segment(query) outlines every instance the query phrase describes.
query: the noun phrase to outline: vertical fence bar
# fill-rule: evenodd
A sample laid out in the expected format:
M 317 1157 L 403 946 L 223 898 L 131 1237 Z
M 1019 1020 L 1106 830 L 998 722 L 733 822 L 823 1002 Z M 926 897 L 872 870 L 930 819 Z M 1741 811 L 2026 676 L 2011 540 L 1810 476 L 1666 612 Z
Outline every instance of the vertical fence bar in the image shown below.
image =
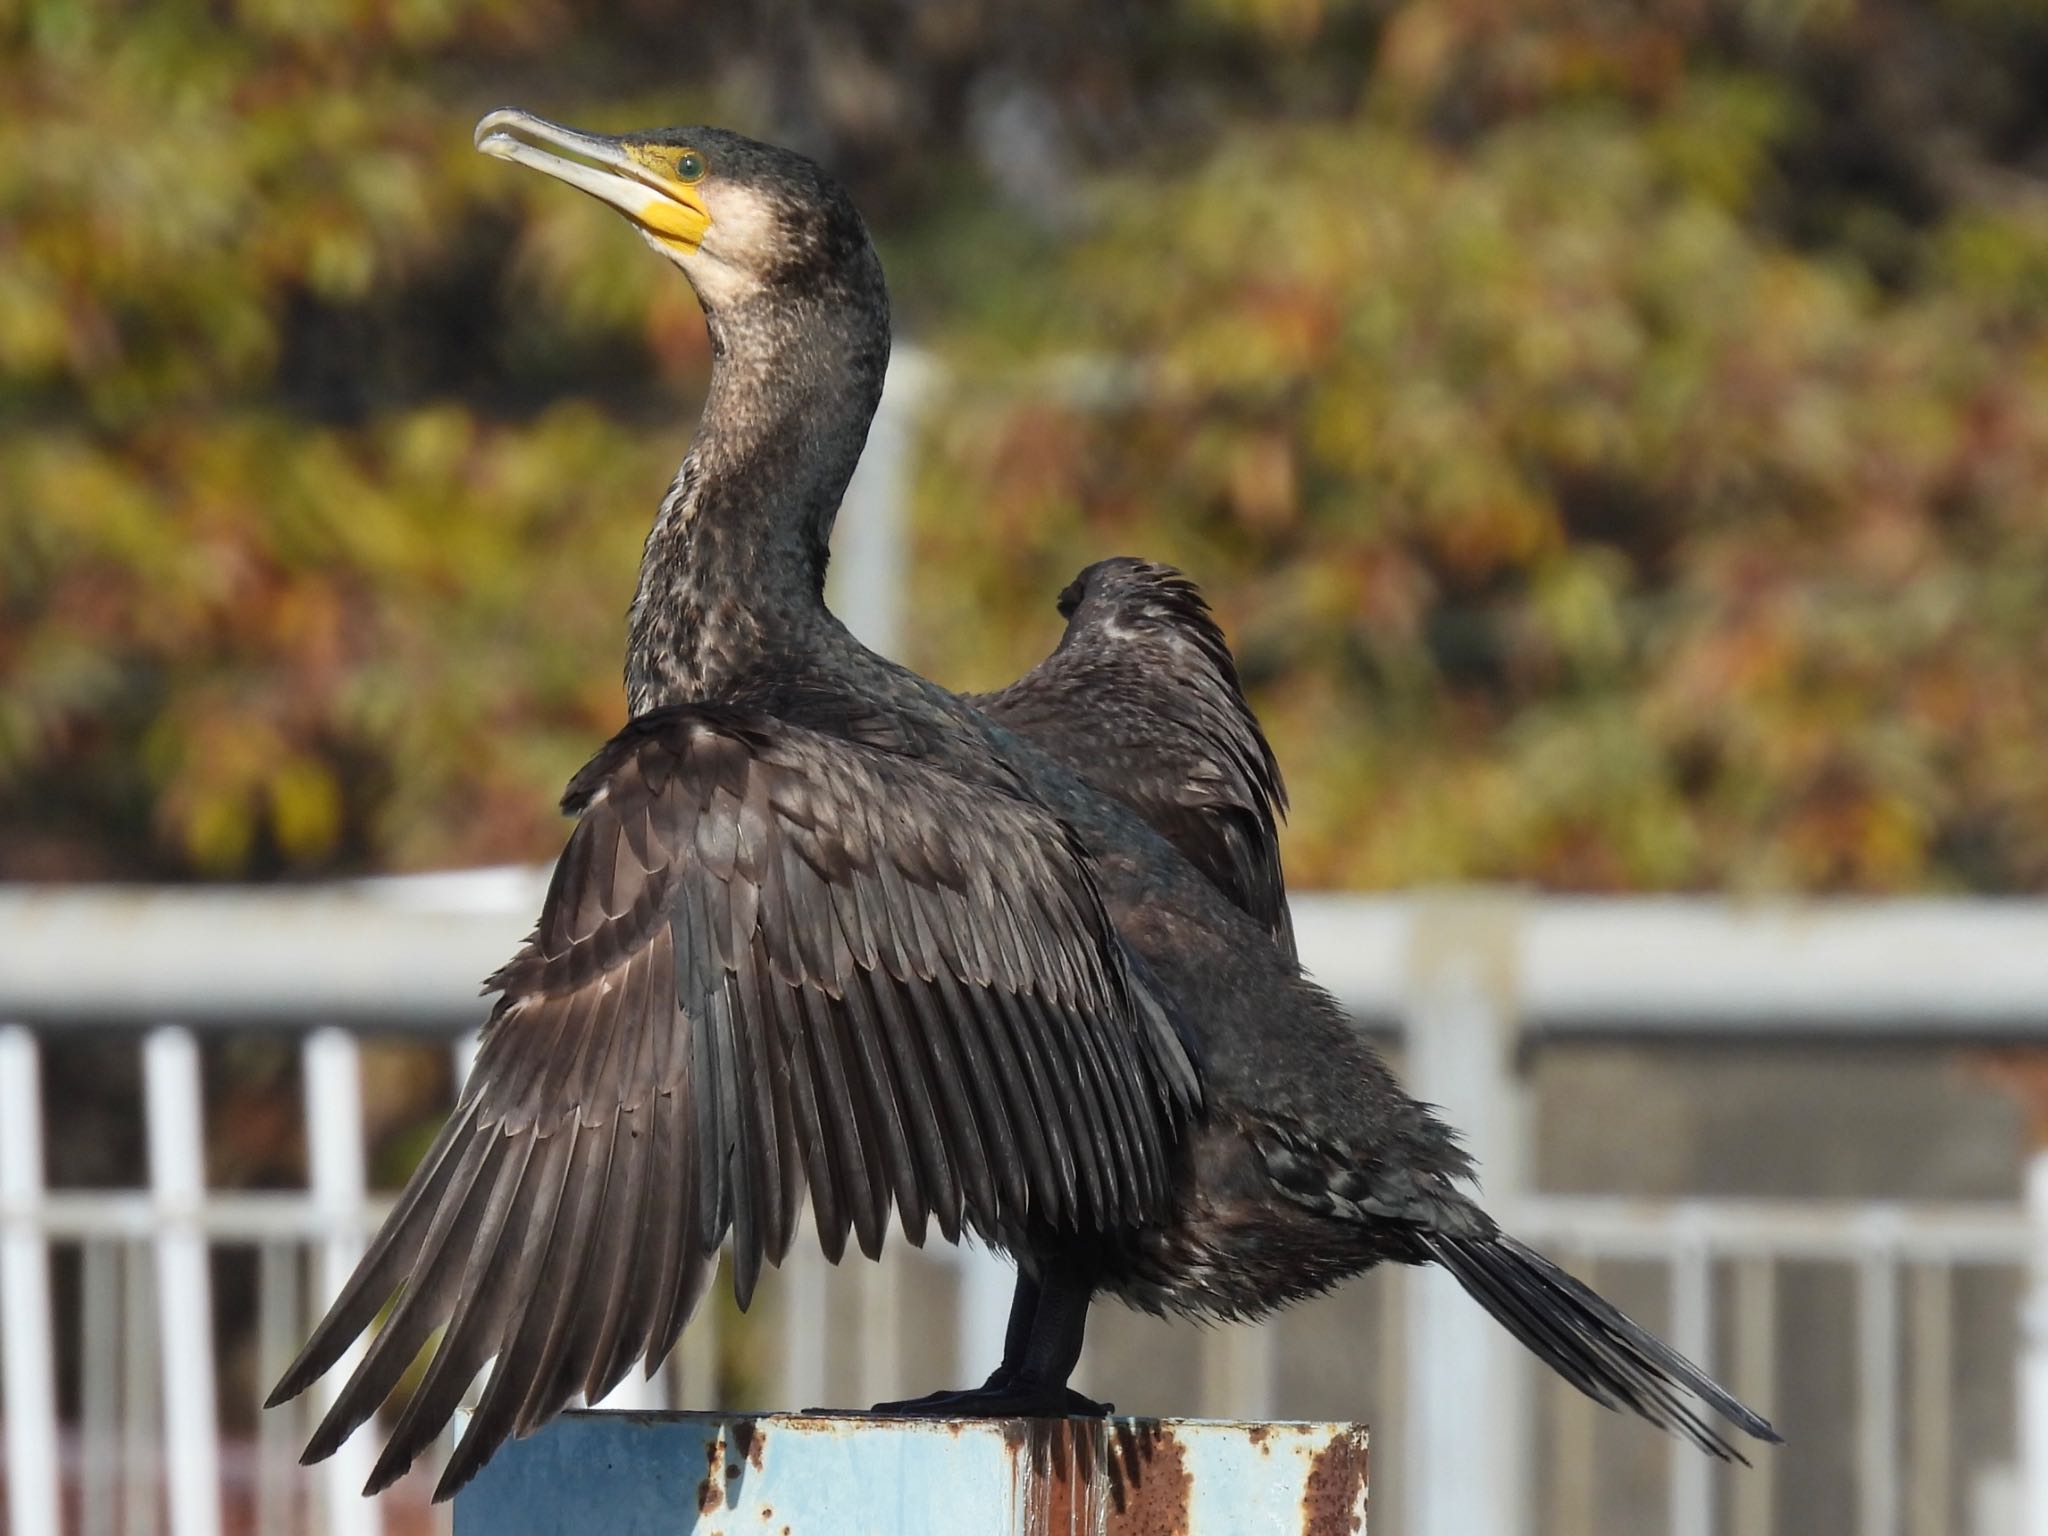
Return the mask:
M 855 637 L 882 655 L 896 656 L 903 643 L 902 610 L 908 594 L 908 509 L 917 417 L 932 366 L 916 349 L 899 346 L 892 352 L 882 394 L 861 458 L 843 499 L 830 569 L 831 602 Z M 856 1289 L 863 1315 L 856 1364 L 857 1395 L 862 1402 L 890 1400 L 904 1395 L 900 1331 L 901 1298 L 897 1262 L 863 1268 Z M 791 1302 L 823 1309 L 822 1269 L 815 1278 L 801 1265 L 792 1277 L 805 1293 Z M 977 1320 L 970 1315 L 983 1301 L 971 1292 L 972 1281 L 962 1293 L 961 1339 Z M 822 1348 L 822 1340 L 795 1333 L 786 1336 L 789 1350 L 799 1354 Z M 969 1264 L 994 1262 L 977 1252 L 965 1256 Z M 1001 1324 L 986 1337 L 1002 1338 Z M 807 1374 L 790 1383 L 794 1388 L 810 1378 Z M 791 1319 L 800 1330 L 807 1327 L 801 1318 Z
M 1379 1367 L 1379 1404 L 1385 1407 L 1390 1433 L 1374 1425 L 1375 1444 L 1387 1447 L 1381 1465 L 1400 1467 L 1406 1465 L 1402 1410 L 1409 1402 L 1408 1352 L 1400 1345 L 1407 1335 L 1410 1302 L 1409 1279 L 1415 1272 L 1404 1266 L 1383 1265 L 1372 1271 L 1366 1283 L 1378 1287 Z M 1403 1530 L 1409 1526 L 1405 1507 L 1398 1502 L 1403 1496 L 1399 1478 L 1388 1478 L 1371 1491 L 1375 1519 L 1381 1520 L 1383 1528 Z
M 672 1398 L 679 1406 L 704 1410 L 719 1406 L 719 1372 L 722 1296 L 719 1291 L 722 1275 L 714 1277 L 703 1301 L 682 1331 L 669 1363 L 672 1380 Z
M 359 1042 L 350 1031 L 329 1025 L 309 1033 L 302 1054 L 311 1193 L 320 1228 L 318 1298 L 323 1307 L 340 1293 L 363 1250 L 367 1182 Z M 373 1466 L 371 1436 L 358 1433 L 346 1442 L 319 1470 L 328 1536 L 372 1536 L 382 1528 L 378 1504 L 360 1494 Z M 366 1345 L 360 1338 L 324 1376 L 320 1401 L 330 1404 L 352 1372 Z
M 782 1270 L 782 1294 L 778 1301 L 782 1312 L 780 1400 L 798 1409 L 827 1405 L 831 1389 L 828 1379 L 830 1329 L 824 1255 L 817 1248 L 814 1229 L 806 1221 Z
M 1745 1256 L 1737 1262 L 1735 1276 L 1735 1381 L 1739 1397 L 1767 1413 L 1775 1411 L 1777 1342 L 1777 1290 L 1774 1260 L 1767 1256 Z M 1778 1458 L 1773 1455 L 1757 1456 L 1744 1475 L 1734 1480 L 1733 1512 L 1736 1536 L 1769 1536 L 1775 1525 L 1775 1480 Z
M 1897 1536 L 1899 1515 L 1898 1262 L 1894 1246 L 1878 1238 L 1857 1264 L 1857 1319 L 1859 1403 L 1857 1435 L 1859 1530 L 1862 1536 Z
M 883 655 L 895 656 L 902 643 L 901 607 L 908 594 L 906 527 L 910 502 L 909 482 L 919 410 L 933 366 L 914 348 L 899 346 L 891 354 L 883 393 L 860 462 L 843 498 L 830 569 L 832 606 L 856 638 Z
M 1467 1298 L 1452 1276 L 1432 1266 L 1409 1277 L 1406 1528 L 1414 1536 L 1509 1536 L 1527 1528 L 1528 1375 L 1508 1335 Z M 1488 1194 L 1498 1216 L 1520 1190 L 1523 1152 L 1522 1107 L 1515 1072 L 1516 909 L 1512 898 L 1484 894 L 1446 893 L 1418 900 L 1410 942 L 1406 1030 L 1410 1082 L 1420 1098 L 1443 1106 L 1448 1119 L 1468 1132 L 1467 1145 L 1486 1172 Z
M 1265 1420 L 1271 1416 L 1274 1391 L 1277 1319 L 1257 1327 L 1231 1327 L 1204 1331 L 1199 1342 L 1201 1369 L 1200 1394 L 1205 1415 L 1246 1420 Z
M 266 1241 L 258 1249 L 257 1324 L 258 1400 L 287 1368 L 298 1346 L 301 1324 L 298 1245 L 283 1241 Z M 255 1523 L 259 1533 L 283 1532 L 298 1525 L 293 1493 L 299 1480 L 296 1465 L 296 1415 L 287 1407 L 259 1412 L 255 1476 Z
M 189 1029 L 169 1024 L 152 1030 L 144 1043 L 144 1075 L 151 1184 L 156 1206 L 156 1244 L 165 1463 L 172 1536 L 220 1536 L 221 1500 L 211 1293 L 206 1241 L 200 1221 L 204 1196 L 202 1093 L 198 1045 Z
M 157 1484 L 162 1459 L 158 1428 L 161 1416 L 157 1377 L 158 1352 L 155 1346 L 155 1279 L 150 1242 L 138 1240 L 122 1246 L 124 1315 L 123 1334 L 122 1426 L 123 1431 L 121 1528 L 125 1536 L 153 1536 L 161 1527 Z
M 1712 1375 L 1712 1255 L 1704 1235 L 1681 1215 L 1679 1238 L 1673 1256 L 1671 1286 L 1673 1346 Z M 1673 1536 L 1712 1536 L 1714 1528 L 1713 1486 L 1714 1461 L 1672 1436 L 1670 1446 L 1671 1465 L 1669 1529 Z
M 80 1465 L 85 1470 L 80 1489 L 81 1536 L 115 1536 L 116 1469 L 120 1466 L 119 1403 L 122 1338 L 120 1247 L 108 1239 L 88 1239 L 81 1243 L 80 1307 L 81 1365 L 80 1398 Z
M 1549 1529 L 1560 1536 L 1577 1536 L 1597 1530 L 1596 1423 L 1597 1405 L 1561 1376 L 1553 1374 L 1549 1384 L 1555 1429 L 1550 1460 L 1551 1497 Z M 1592 1260 L 1566 1261 L 1577 1256 L 1560 1253 L 1553 1256 L 1589 1285 L 1598 1290 L 1597 1266 Z
M 1908 1332 L 1912 1495 L 1909 1527 L 1914 1536 L 1948 1536 L 1953 1498 L 1954 1429 L 1953 1420 L 1954 1327 L 1952 1273 L 1946 1263 L 1928 1262 L 1916 1266 Z
M 36 1038 L 24 1025 L 0 1025 L 0 1334 L 4 1334 L 4 1390 L 7 1508 L 10 1528 L 19 1536 L 58 1536 L 60 1501 L 49 1254 L 40 1223 L 45 1194 L 39 1056 Z
M 857 1379 L 859 1400 L 864 1403 L 897 1399 L 904 1395 L 901 1276 L 906 1244 L 881 1263 L 861 1266 L 862 1342 Z
M 964 1244 L 954 1251 L 958 1289 L 952 1379 L 963 1386 L 977 1385 L 998 1367 L 1016 1280 L 1015 1267 L 992 1251 L 978 1245 Z
M 2023 1495 L 2023 1530 L 2031 1533 L 2048 1531 L 2048 1146 L 2033 1151 L 2026 1168 L 2025 1201 L 2031 1237 L 2028 1274 L 2019 1323 L 2022 1353 L 2018 1447 Z

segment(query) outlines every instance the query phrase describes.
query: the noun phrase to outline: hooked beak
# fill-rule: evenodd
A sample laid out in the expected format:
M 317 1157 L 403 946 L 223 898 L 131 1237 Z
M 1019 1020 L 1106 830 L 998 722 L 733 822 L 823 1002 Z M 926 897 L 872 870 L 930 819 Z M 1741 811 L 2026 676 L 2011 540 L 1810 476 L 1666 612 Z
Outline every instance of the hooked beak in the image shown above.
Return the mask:
M 678 255 L 696 252 L 712 220 L 699 188 L 676 179 L 672 162 L 663 160 L 660 146 L 644 146 L 617 138 L 577 132 L 518 109 L 492 110 L 477 123 L 474 145 L 482 152 L 533 168 L 570 184 L 622 211 L 655 243 Z

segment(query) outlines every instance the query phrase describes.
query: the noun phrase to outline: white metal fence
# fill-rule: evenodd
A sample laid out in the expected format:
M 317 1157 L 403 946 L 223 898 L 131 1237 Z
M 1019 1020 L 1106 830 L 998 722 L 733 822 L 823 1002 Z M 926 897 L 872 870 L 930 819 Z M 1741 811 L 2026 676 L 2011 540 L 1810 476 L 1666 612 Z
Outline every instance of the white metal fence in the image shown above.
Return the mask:
M 285 891 L 0 889 L 0 1307 L 7 1527 L 17 1535 L 430 1530 L 417 1479 L 399 1500 L 360 1501 L 369 1433 L 323 1469 L 295 1467 L 311 1409 L 260 1416 L 226 1394 L 220 1370 L 231 1343 L 255 1352 L 235 1376 L 259 1392 L 279 1371 L 386 1205 L 366 1177 L 361 1038 L 395 1031 L 442 1040 L 466 1068 L 478 978 L 507 954 L 538 906 L 541 878 L 531 871 L 493 871 Z M 1306 962 L 1354 1011 L 1405 1050 L 1409 1083 L 1469 1131 L 1497 1214 L 1595 1279 L 1646 1268 L 1662 1281 L 1672 1339 L 1768 1410 L 1779 1398 L 1782 1277 L 1800 1265 L 1840 1273 L 1852 1299 L 1852 1501 L 1835 1528 L 1865 1536 L 1935 1536 L 1955 1528 L 1954 1387 L 1958 1288 L 1976 1271 L 2042 1280 L 2048 1236 L 2048 1174 L 2035 1173 L 2032 1202 L 1975 1206 L 1701 1199 L 1662 1203 L 1531 1191 L 1524 1064 L 1550 1041 L 1666 1037 L 2048 1041 L 2048 903 L 1920 902 L 1745 910 L 1711 902 L 1526 900 L 1487 892 L 1397 899 L 1306 898 L 1296 908 Z M 1438 1536 L 1591 1531 L 1600 1483 L 1614 1475 L 1597 1411 L 1545 1381 L 1454 1287 L 1426 1274 L 1383 1288 L 1378 1348 L 1359 1401 L 1376 1405 L 1375 1529 Z M 834 1274 L 804 1245 L 765 1294 L 773 1320 L 747 1337 L 767 1363 L 750 1376 L 776 1405 L 866 1401 L 985 1371 L 1000 1335 L 1008 1276 L 992 1259 L 940 1250 Z M 205 1187 L 200 1052 L 209 1039 L 288 1030 L 300 1053 L 308 1176 L 305 1190 L 217 1191 Z M 45 1136 L 67 1111 L 41 1085 L 43 1048 L 89 1035 L 132 1040 L 140 1061 L 148 1183 L 133 1189 L 52 1189 L 44 1175 Z M 1679 1448 L 1663 1462 L 1671 1536 L 1778 1532 L 1777 1457 L 1735 1476 Z M 1202 1412 L 1283 1412 L 1283 1357 L 1270 1329 L 1195 1332 Z M 1983 1536 L 2043 1529 L 2044 1371 L 2016 1351 L 2008 1374 L 2029 1503 Z M 694 1405 L 715 1402 L 725 1314 L 708 1307 L 667 1371 L 630 1400 Z M 254 1317 L 220 1317 L 212 1280 L 227 1255 L 254 1266 Z M 2048 1310 L 2038 1293 L 2025 1305 L 2028 1344 Z M 950 1292 L 954 1325 L 928 1323 Z

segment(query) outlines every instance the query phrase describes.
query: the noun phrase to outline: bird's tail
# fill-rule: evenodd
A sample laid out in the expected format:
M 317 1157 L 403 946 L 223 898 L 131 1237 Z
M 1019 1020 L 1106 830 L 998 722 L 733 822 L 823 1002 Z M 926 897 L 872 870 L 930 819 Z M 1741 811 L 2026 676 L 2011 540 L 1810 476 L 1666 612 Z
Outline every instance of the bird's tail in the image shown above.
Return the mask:
M 1754 1439 L 1783 1443 L 1775 1429 L 1697 1367 L 1599 1295 L 1541 1255 L 1503 1234 L 1491 1238 L 1457 1237 L 1428 1231 L 1420 1239 L 1431 1257 L 1520 1342 L 1589 1397 L 1609 1408 L 1628 1409 L 1718 1458 L 1748 1462 L 1698 1411 L 1701 1403 Z

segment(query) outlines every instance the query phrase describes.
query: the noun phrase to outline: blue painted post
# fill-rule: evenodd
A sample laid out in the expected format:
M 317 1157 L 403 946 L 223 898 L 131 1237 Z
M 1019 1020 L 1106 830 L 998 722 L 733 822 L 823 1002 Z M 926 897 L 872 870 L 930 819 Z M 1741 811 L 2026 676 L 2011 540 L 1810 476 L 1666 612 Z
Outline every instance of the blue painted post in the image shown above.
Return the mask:
M 455 1536 L 960 1536 L 1363 1536 L 1367 1501 L 1367 1434 L 1358 1425 L 1177 1420 L 930 1420 L 847 1414 L 737 1416 L 731 1414 L 571 1412 L 524 1441 L 507 1444 L 455 1500 Z

